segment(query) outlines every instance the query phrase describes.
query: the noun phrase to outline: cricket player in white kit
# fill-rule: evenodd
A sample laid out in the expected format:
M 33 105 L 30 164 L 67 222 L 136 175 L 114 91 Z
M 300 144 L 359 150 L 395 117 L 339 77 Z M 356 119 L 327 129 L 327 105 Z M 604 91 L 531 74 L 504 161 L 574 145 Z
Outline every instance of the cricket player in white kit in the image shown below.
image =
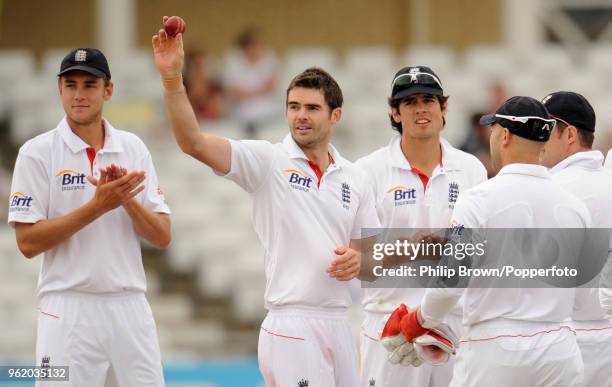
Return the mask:
M 85 48 L 72 50 L 62 61 L 58 84 L 60 95 L 66 115 L 56 128 L 30 140 L 21 147 L 14 170 L 8 220 L 15 229 L 17 242 L 22 253 L 29 258 L 43 253 L 42 264 L 38 284 L 39 310 L 36 354 L 40 367 L 69 366 L 69 382 L 38 381 L 37 386 L 53 385 L 72 386 L 164 386 L 161 360 L 155 324 L 149 305 L 145 298 L 146 282 L 140 247 L 140 236 L 160 248 L 167 248 L 171 238 L 169 211 L 159 187 L 151 156 L 143 142 L 134 135 L 114 128 L 102 116 L 103 104 L 114 94 L 110 71 L 105 57 L 98 49 Z
M 549 140 L 545 145 L 541 163 L 548 168 L 554 181 L 583 201 L 589 210 L 593 227 L 597 228 L 612 229 L 612 172 L 603 168 L 604 155 L 599 151 L 592 150 L 596 119 L 594 110 L 585 97 L 575 92 L 560 91 L 548 95 L 542 101 L 549 113 L 557 122 Z M 582 355 L 584 366 L 584 387 L 612 387 L 610 372 L 612 365 L 612 322 L 606 315 L 599 302 L 599 279 L 596 285 L 577 289 L 573 317 L 576 336 Z
M 448 227 L 457 197 L 461 192 L 487 180 L 486 169 L 476 157 L 454 148 L 439 135 L 444 126 L 448 103 L 439 78 L 428 66 L 403 67 L 394 76 L 389 100 L 391 125 L 401 134 L 393 137 L 389 145 L 356 161 L 365 170 L 373 187 L 377 211 L 382 228 L 441 229 Z M 451 379 L 454 360 L 437 367 L 427 364 L 417 368 L 391 364 L 387 360 L 388 354 L 384 347 L 380 345 L 378 337 L 386 321 L 386 316 L 402 303 L 410 307 L 419 306 L 425 291 L 416 284 L 410 288 L 401 277 L 395 288 L 375 288 L 366 287 L 363 302 L 366 317 L 362 326 L 361 345 L 361 386 L 370 387 L 372 382 L 379 386 L 447 387 Z M 461 308 L 455 308 L 454 313 L 446 320 L 457 332 L 461 331 Z
M 602 275 L 601 286 L 599 290 L 600 302 L 601 307 L 605 310 L 608 318 L 612 319 L 612 256 L 610 256 L 606 265 L 602 271 Z M 604 167 L 612 172 L 612 149 L 610 149 L 605 160 Z M 612 255 L 612 248 L 610 252 Z
M 573 310 L 574 288 L 478 288 L 470 287 L 466 289 L 452 288 L 428 288 L 419 309 L 403 314 L 399 331 L 407 341 L 406 345 L 440 323 L 463 294 L 463 319 L 466 329 L 457 355 L 451 387 L 490 386 L 524 386 L 537 387 L 582 386 L 583 364 L 574 334 L 569 325 Z M 496 169 L 502 167 L 497 176 L 478 186 L 463 192 L 455 205 L 452 222 L 456 230 L 471 229 L 490 230 L 496 228 L 582 228 L 590 227 L 590 217 L 584 204 L 552 181 L 546 168 L 538 164 L 541 151 L 555 123 L 539 100 L 527 97 L 511 97 L 493 114 L 483 116 L 481 124 L 492 124 L 490 144 L 492 163 Z
M 290 133 L 281 143 L 273 144 L 266 141 L 236 141 L 201 132 L 184 90 L 181 77 L 183 61 L 182 36 L 170 37 L 161 29 L 153 38 L 155 61 L 166 91 L 165 100 L 174 133 L 182 150 L 236 183 L 252 195 L 254 226 L 265 252 L 264 262 L 266 278 L 265 305 L 269 312 L 261 327 L 258 352 L 260 369 L 267 386 L 326 386 L 353 387 L 358 385 L 358 372 L 356 352 L 346 313 L 351 302 L 348 281 L 359 274 L 362 228 L 379 228 L 371 189 L 362 170 L 343 158 L 330 143 L 332 128 L 341 118 L 342 93 L 335 80 L 321 69 L 308 69 L 294 78 L 287 89 L 286 112 Z

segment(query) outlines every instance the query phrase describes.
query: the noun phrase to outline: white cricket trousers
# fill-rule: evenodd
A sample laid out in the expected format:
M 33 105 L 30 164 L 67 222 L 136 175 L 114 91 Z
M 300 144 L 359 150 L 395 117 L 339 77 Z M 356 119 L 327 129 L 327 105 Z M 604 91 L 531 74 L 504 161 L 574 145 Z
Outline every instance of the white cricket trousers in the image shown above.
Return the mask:
M 70 292 L 60 292 L 43 295 L 39 303 L 39 313 L 36 352 L 36 365 L 40 366 L 44 358 L 50 366 L 69 366 L 69 382 L 51 382 L 41 381 L 36 383 L 37 387 L 57 386 L 62 387 L 108 387 L 112 386 L 125 387 L 159 387 L 164 386 L 161 358 L 156 328 L 151 309 L 143 293 L 93 294 Z
M 612 365 L 612 321 L 608 320 L 598 320 L 594 321 L 574 321 L 572 325 L 576 333 L 577 342 L 581 352 L 584 366 L 584 387 L 612 387 L 612 379 L 611 375 Z
M 583 364 L 574 332 L 568 324 L 535 322 L 501 319 L 496 319 L 469 326 L 458 350 L 451 387 L 480 387 L 484 386 L 505 387 L 527 386 L 532 387 L 581 387 L 583 383 Z
M 416 367 L 391 364 L 388 360 L 389 353 L 380 342 L 380 336 L 389 314 L 366 312 L 366 317 L 362 325 L 362 333 L 360 338 L 361 356 L 361 376 L 360 387 L 448 387 L 453 374 L 454 356 L 445 364 L 437 366 L 426 364 Z M 459 338 L 463 331 L 460 315 L 449 314 L 445 320 Z
M 259 337 L 258 354 L 259 366 L 267 387 L 354 387 L 358 385 L 358 371 L 356 350 L 353 335 L 347 319 L 347 310 L 324 309 L 279 308 L 270 310 L 262 324 Z

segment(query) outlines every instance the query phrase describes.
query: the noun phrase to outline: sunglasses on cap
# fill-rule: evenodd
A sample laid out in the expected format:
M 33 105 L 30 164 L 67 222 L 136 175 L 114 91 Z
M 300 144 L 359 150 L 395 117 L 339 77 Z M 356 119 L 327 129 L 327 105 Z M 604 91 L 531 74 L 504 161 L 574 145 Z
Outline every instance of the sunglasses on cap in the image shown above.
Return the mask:
M 562 123 L 566 125 L 567 126 L 572 126 L 571 124 L 564 120 L 549 113 L 550 116 L 557 121 Z
M 555 119 L 545 119 L 541 117 L 535 116 L 513 116 L 498 114 L 494 116 L 500 118 L 514 122 L 519 122 L 525 125 L 528 124 L 528 129 L 534 131 L 542 131 L 542 130 L 550 132 L 555 126 L 557 122 Z
M 437 77 L 432 74 L 423 72 L 417 72 L 413 73 L 408 73 L 402 74 L 398 76 L 393 80 L 392 85 L 392 95 L 405 88 L 418 85 L 421 86 L 427 86 L 442 89 L 441 83 Z

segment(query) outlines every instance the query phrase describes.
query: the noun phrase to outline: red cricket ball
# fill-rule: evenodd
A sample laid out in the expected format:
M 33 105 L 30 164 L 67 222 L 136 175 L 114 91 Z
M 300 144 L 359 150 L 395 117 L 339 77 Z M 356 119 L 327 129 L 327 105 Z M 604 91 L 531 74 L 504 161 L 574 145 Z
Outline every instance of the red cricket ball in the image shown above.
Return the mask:
M 179 33 L 184 33 L 186 29 L 186 23 L 181 17 L 177 16 L 170 16 L 164 24 L 164 28 L 166 32 L 169 36 L 173 37 Z

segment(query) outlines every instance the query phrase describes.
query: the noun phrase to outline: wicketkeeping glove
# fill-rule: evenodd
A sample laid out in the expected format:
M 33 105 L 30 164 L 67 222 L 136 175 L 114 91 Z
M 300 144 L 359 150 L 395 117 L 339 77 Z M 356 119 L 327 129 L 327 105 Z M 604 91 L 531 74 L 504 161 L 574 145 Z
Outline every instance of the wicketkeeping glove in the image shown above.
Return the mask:
M 448 325 L 444 324 L 440 324 L 434 328 L 430 329 L 428 333 L 416 338 L 414 342 L 415 350 L 419 359 L 426 363 L 433 365 L 439 365 L 447 362 L 450 358 L 450 356 L 455 354 L 458 341 L 457 337 Z
M 393 364 L 412 365 L 416 366 L 420 365 L 412 341 L 407 339 L 402 330 L 402 323 L 407 316 L 415 312 L 410 312 L 404 304 L 401 304 L 388 318 L 381 334 L 381 343 L 390 353 L 388 357 L 389 362 Z
M 381 341 L 383 345 L 390 353 L 388 358 L 391 364 L 397 364 L 418 366 L 425 362 L 436 365 L 445 363 L 455 351 L 458 340 L 456 336 L 446 324 L 441 324 L 435 328 L 429 329 L 422 327 L 417 318 L 417 309 L 409 311 L 403 303 L 388 318 L 381 336 Z

